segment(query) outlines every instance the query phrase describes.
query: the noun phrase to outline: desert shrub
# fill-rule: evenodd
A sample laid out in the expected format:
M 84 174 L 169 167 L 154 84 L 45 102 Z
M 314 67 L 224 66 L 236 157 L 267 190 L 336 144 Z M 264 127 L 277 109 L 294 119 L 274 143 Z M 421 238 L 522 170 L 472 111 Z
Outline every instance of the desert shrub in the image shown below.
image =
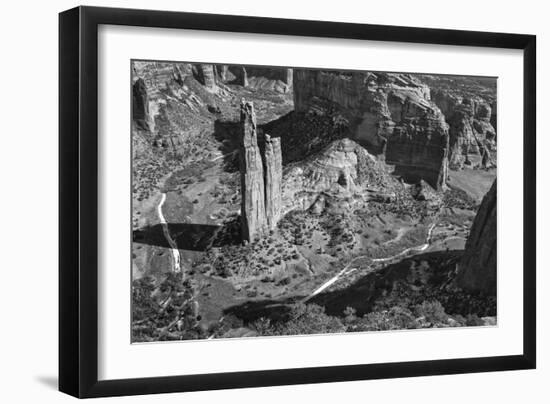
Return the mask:
M 465 191 L 459 189 L 453 188 L 449 188 L 444 194 L 443 200 L 446 207 L 451 207 L 472 210 L 476 210 L 478 205 L 475 199 L 468 195 Z
M 348 331 L 376 331 L 395 330 L 420 328 L 420 324 L 416 321 L 415 317 L 411 311 L 405 308 L 396 306 L 388 310 L 372 312 L 365 315 L 361 318 L 357 318 L 355 321 L 351 321 L 348 325 Z
M 415 315 L 418 317 L 423 317 L 427 321 L 433 324 L 443 323 L 447 322 L 449 316 L 445 312 L 444 308 L 439 301 L 435 300 L 433 301 L 425 301 L 420 304 L 415 306 Z
M 353 307 L 351 307 L 347 306 L 343 313 L 344 315 L 344 323 L 347 324 L 351 324 L 357 320 L 356 311 Z
M 290 277 L 286 277 L 281 279 L 277 282 L 278 287 L 279 286 L 283 286 L 287 285 L 291 283 L 291 279 Z
M 290 335 L 319 334 L 341 332 L 345 332 L 345 327 L 338 317 L 331 316 L 326 314 L 324 308 L 315 304 L 310 304 L 298 303 L 291 306 L 289 312 L 285 318 L 275 322 L 271 319 L 261 318 L 249 325 L 261 335 Z
M 466 320 L 465 322 L 466 326 L 480 326 L 484 325 L 484 321 L 481 319 L 475 314 L 468 314 L 470 315 L 466 316 Z
M 132 341 L 150 341 L 187 339 L 202 338 L 202 332 L 198 326 L 193 303 L 195 296 L 193 287 L 187 281 L 183 281 L 182 273 L 169 273 L 162 281 L 157 281 L 151 277 L 146 277 L 133 281 L 132 286 Z

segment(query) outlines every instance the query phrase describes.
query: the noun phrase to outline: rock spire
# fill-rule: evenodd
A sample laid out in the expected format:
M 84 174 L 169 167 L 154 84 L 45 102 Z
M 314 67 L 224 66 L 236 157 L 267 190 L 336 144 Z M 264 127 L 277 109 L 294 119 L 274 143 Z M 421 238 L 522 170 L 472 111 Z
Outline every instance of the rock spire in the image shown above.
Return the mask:
M 266 134 L 265 139 L 265 197 L 266 215 L 268 227 L 272 229 L 277 225 L 281 212 L 282 198 L 281 194 L 282 176 L 282 158 L 280 138 L 273 138 Z
M 138 78 L 133 85 L 132 115 L 134 123 L 140 128 L 144 130 L 150 130 L 150 126 L 149 123 L 150 119 L 149 112 L 149 99 L 145 82 L 142 78 Z
M 250 241 L 266 227 L 264 177 L 262 160 L 257 141 L 257 136 L 256 119 L 253 104 L 242 100 L 240 110 L 240 122 L 241 126 L 240 131 L 239 146 L 241 185 L 241 208 L 242 236 L 244 240 Z
M 262 234 L 266 229 L 273 229 L 276 225 L 281 212 L 282 159 L 280 139 L 265 135 L 265 177 L 264 173 L 264 163 L 258 146 L 256 120 L 253 104 L 242 100 L 240 114 L 240 134 L 239 145 L 241 188 L 241 228 L 243 240 L 251 241 Z

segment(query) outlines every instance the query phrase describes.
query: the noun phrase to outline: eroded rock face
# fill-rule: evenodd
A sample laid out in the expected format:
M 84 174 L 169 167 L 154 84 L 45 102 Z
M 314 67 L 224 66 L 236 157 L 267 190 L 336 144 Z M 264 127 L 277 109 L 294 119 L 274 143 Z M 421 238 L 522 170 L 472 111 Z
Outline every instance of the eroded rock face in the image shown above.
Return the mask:
M 460 91 L 445 90 L 433 90 L 433 100 L 439 107 L 445 116 L 449 126 L 450 144 L 449 159 L 452 169 L 459 169 L 465 166 L 472 167 L 496 167 L 496 130 L 492 124 L 496 124 L 496 110 L 494 114 L 490 102 L 474 94 L 463 95 Z
M 216 73 L 213 65 L 209 64 L 199 64 L 198 67 L 198 79 L 205 87 L 208 91 L 212 92 L 216 92 L 217 90 L 216 77 Z
M 224 82 L 228 79 L 229 68 L 228 65 L 217 65 L 216 67 L 218 76 L 219 76 L 223 83 Z
M 143 62 L 135 61 L 133 64 L 135 77 L 141 78 L 144 80 L 150 100 L 157 98 L 161 95 L 163 91 L 169 90 L 171 83 L 176 83 L 181 86 L 185 77 L 192 74 L 193 65 L 189 63 L 173 62 L 174 63 L 164 62 Z
M 293 78 L 293 70 L 289 68 L 251 66 L 250 66 L 233 65 L 217 66 L 218 75 L 224 83 L 240 85 L 246 87 L 263 90 L 274 91 L 281 93 L 288 93 L 292 88 Z
M 253 104 L 249 102 L 241 101 L 240 120 L 241 129 L 239 141 L 240 170 L 241 178 L 241 213 L 242 235 L 243 239 L 251 241 L 265 229 L 267 224 L 265 205 L 264 175 L 262 159 L 257 141 L 256 119 Z
M 276 91 L 280 93 L 287 93 L 292 87 L 292 69 L 287 68 L 265 67 L 253 67 L 251 66 L 246 68 L 247 77 L 248 81 L 247 86 L 257 89 Z
M 388 143 L 386 151 L 386 162 L 396 165 L 397 172 L 407 180 L 413 182 L 423 179 L 436 189 L 445 189 L 448 175 L 448 155 L 449 139 L 446 125 L 443 117 L 438 110 L 431 108 L 423 108 L 419 103 L 413 107 L 417 110 L 408 117 L 402 120 L 400 124 L 394 128 L 393 132 L 388 137 Z M 405 104 L 405 109 L 410 107 Z
M 441 188 L 445 186 L 447 174 L 448 126 L 441 111 L 430 99 L 430 89 L 416 78 L 406 74 L 359 72 L 341 72 L 294 69 L 294 92 L 295 110 L 303 112 L 318 109 L 328 100 L 332 103 L 331 108 L 337 108 L 349 124 L 354 139 L 366 148 L 370 153 L 385 159 L 388 163 L 396 165 L 396 169 L 414 181 L 423 179 L 435 188 Z
M 240 65 L 227 65 L 223 74 L 223 81 L 231 84 L 240 85 L 244 87 L 248 87 L 248 75 L 247 71 L 245 67 Z
M 282 201 L 281 193 L 282 179 L 282 159 L 280 138 L 273 138 L 266 134 L 265 139 L 265 204 L 267 224 L 270 229 L 275 228 L 281 215 Z
M 466 243 L 464 255 L 461 261 L 455 283 L 459 287 L 472 292 L 481 292 L 491 295 L 496 295 L 497 235 L 497 186 L 496 179 L 490 190 L 484 197 L 473 224 L 470 234 Z
M 144 130 L 150 130 L 150 126 L 149 123 L 150 119 L 149 112 L 149 98 L 147 93 L 147 89 L 145 83 L 143 79 L 139 78 L 133 85 L 133 103 L 132 110 L 133 120 L 136 126 Z

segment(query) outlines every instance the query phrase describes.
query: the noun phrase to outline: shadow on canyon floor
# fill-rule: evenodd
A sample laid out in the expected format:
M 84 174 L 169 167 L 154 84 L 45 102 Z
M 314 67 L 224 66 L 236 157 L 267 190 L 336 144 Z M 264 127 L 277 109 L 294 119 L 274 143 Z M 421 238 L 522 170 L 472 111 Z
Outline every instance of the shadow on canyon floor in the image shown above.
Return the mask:
M 205 251 L 211 244 L 221 226 L 202 224 L 178 223 L 168 223 L 169 231 L 173 239 L 177 243 L 179 249 L 197 251 Z M 150 245 L 168 248 L 171 248 L 164 234 L 163 229 L 161 224 L 154 224 L 156 225 L 146 227 L 133 231 L 133 242 Z
M 217 225 L 190 223 L 167 223 L 170 235 L 177 245 L 179 250 L 183 250 L 203 252 L 212 247 L 220 247 L 230 245 L 239 245 L 243 242 L 240 233 L 240 217 L 227 222 L 223 225 Z M 147 226 L 133 231 L 133 242 L 143 244 L 157 246 L 167 248 L 171 248 L 165 236 L 161 223 L 150 226 Z
M 392 292 L 397 287 L 401 287 L 398 281 L 403 281 L 410 286 L 410 290 L 418 294 L 419 300 L 433 296 L 433 290 L 447 283 L 450 276 L 462 254 L 462 250 L 455 251 L 433 252 L 416 255 L 370 273 L 360 278 L 347 287 L 332 291 L 324 292 L 310 299 L 308 303 L 322 306 L 327 314 L 335 316 L 343 316 L 344 310 L 348 307 L 354 308 L 359 316 L 372 311 L 374 305 Z M 299 302 L 305 296 L 293 296 L 293 297 L 276 300 L 272 299 L 260 301 L 252 301 L 228 308 L 223 312 L 227 315 L 231 314 L 246 322 L 252 322 L 262 317 L 269 318 L 273 321 L 283 320 L 290 310 L 288 305 Z M 428 264 L 420 264 L 424 261 Z
M 239 147 L 238 143 L 240 126 L 240 122 L 229 121 L 217 119 L 214 123 L 214 137 L 219 143 L 219 148 L 218 148 L 223 155 L 223 166 L 225 171 L 231 173 L 239 171 L 239 164 L 238 151 Z

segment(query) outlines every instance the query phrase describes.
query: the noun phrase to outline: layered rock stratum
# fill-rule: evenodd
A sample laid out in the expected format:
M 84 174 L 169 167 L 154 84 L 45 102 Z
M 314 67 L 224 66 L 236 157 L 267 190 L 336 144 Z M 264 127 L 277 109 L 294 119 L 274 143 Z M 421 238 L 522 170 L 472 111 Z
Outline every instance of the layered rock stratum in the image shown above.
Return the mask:
M 382 162 L 378 160 L 364 148 L 354 141 L 344 138 L 333 142 L 322 151 L 313 155 L 301 162 L 291 165 L 285 172 L 282 193 L 283 197 L 282 206 L 283 214 L 296 209 L 301 210 L 312 209 L 321 214 L 327 204 L 331 202 L 343 206 L 351 204 L 357 199 L 368 199 L 370 193 L 375 194 L 390 193 L 401 185 L 386 170 Z
M 293 77 L 293 69 L 287 68 L 252 66 L 230 65 L 217 65 L 215 70 L 218 78 L 223 82 L 229 84 L 235 84 L 259 90 L 274 91 L 280 93 L 287 93 L 292 89 Z
M 208 91 L 212 92 L 216 92 L 218 88 L 217 85 L 217 73 L 214 67 L 214 65 L 210 64 L 201 64 L 197 66 L 197 73 L 199 81 L 203 84 Z
M 295 109 L 302 112 L 317 111 L 322 114 L 329 108 L 336 108 L 348 123 L 352 137 L 372 154 L 384 159 L 410 180 L 424 179 L 432 186 L 439 189 L 445 187 L 447 171 L 449 135 L 448 126 L 440 110 L 430 99 L 430 88 L 412 75 L 385 73 L 324 71 L 304 69 L 294 69 L 294 91 Z M 327 108 L 326 101 L 330 103 Z
M 496 282 L 497 238 L 497 184 L 495 180 L 489 192 L 485 195 L 474 220 L 465 248 L 464 254 L 459 266 L 458 274 L 455 280 L 456 285 L 465 290 L 475 292 L 482 292 L 491 295 L 496 295 Z

